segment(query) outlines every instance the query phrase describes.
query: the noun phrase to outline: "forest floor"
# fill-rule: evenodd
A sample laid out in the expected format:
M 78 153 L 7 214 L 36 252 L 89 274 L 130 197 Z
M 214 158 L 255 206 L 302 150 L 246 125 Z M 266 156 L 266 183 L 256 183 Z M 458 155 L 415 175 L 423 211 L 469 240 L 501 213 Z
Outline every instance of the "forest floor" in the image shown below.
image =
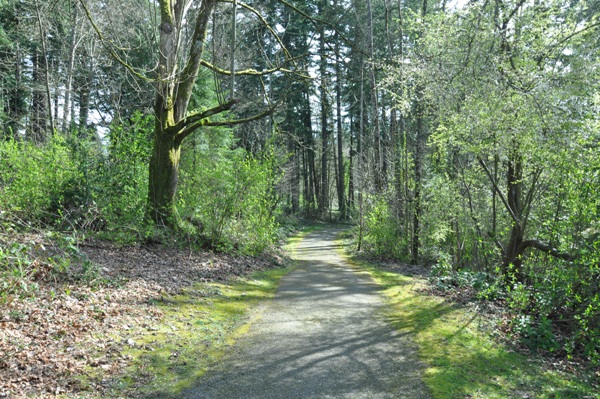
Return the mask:
M 177 328 L 165 314 L 164 302 L 196 287 L 195 292 L 203 301 L 219 295 L 218 288 L 207 288 L 210 283 L 222 283 L 266 269 L 281 268 L 284 261 L 280 252 L 259 258 L 162 248 L 158 246 L 116 246 L 106 242 L 65 243 L 43 234 L 21 234 L 0 235 L 1 260 L 12 265 L 12 269 L 0 270 L 1 297 L 0 302 L 0 398 L 47 397 L 78 397 L 87 393 L 102 397 L 108 396 L 114 384 L 140 356 L 130 352 L 136 348 L 150 354 L 157 349 L 153 344 L 139 344 L 140 334 L 156 335 L 160 325 L 167 322 L 172 334 Z
M 600 399 L 599 373 L 583 373 L 579 364 L 562 359 L 542 358 L 523 350 L 501 331 L 502 310 L 486 310 L 471 302 L 465 293 L 442 296 L 427 283 L 424 269 L 392 262 L 364 262 L 347 257 L 334 237 L 340 230 L 327 228 L 302 240 L 295 254 L 295 271 L 287 275 L 289 261 L 282 251 L 258 258 L 233 256 L 152 246 L 119 246 L 99 241 L 80 242 L 43 234 L 16 235 L 0 233 L 0 261 L 11 267 L 0 270 L 0 398 L 84 398 L 181 397 L 182 389 L 189 398 L 202 398 L 201 392 L 221 391 L 228 385 L 226 398 L 245 397 L 268 398 L 265 387 L 278 389 L 270 397 L 282 397 L 281 389 L 300 392 L 296 397 L 402 397 L 388 393 L 401 388 L 406 397 L 463 398 L 555 398 Z M 249 383 L 230 385 L 231 380 Z M 376 386 L 370 385 L 365 380 L 377 381 Z M 287 335 L 297 337 L 286 342 Z M 250 384 L 260 380 L 260 387 Z

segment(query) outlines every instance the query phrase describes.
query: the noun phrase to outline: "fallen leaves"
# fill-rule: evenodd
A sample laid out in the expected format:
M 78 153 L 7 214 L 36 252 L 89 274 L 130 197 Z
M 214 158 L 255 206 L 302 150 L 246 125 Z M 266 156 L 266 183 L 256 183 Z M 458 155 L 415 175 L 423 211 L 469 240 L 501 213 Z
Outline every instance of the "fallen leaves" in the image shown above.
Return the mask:
M 85 390 L 101 392 L 105 389 L 107 380 L 120 374 L 130 362 L 130 357 L 122 355 L 123 349 L 136 346 L 135 332 L 140 329 L 153 330 L 163 315 L 153 302 L 177 293 L 196 282 L 225 280 L 233 276 L 243 275 L 272 266 L 272 260 L 194 252 L 156 247 L 116 247 L 106 243 L 93 242 L 81 247 L 83 256 L 98 270 L 98 278 L 106 283 L 87 282 L 66 276 L 63 280 L 46 267 L 36 267 L 37 272 L 29 277 L 36 280 L 36 291 L 22 296 L 15 295 L 0 305 L 0 398 L 49 397 L 64 393 L 69 394 Z M 80 375 L 95 374 L 95 379 L 82 385 Z M 75 266 L 68 271 L 72 276 L 78 270 Z M 40 243 L 36 248 L 46 248 Z

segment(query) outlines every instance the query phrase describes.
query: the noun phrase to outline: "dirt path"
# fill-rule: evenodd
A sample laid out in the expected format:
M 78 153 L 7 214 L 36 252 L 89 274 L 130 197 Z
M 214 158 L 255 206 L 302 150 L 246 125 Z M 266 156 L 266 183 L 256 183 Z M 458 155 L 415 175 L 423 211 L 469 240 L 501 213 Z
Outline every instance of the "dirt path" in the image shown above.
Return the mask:
M 207 374 L 197 387 L 184 393 L 186 398 L 260 399 L 329 398 L 375 399 L 384 398 L 429 398 L 428 393 L 420 378 L 420 366 L 409 338 L 393 330 L 384 320 L 381 314 L 383 303 L 377 287 L 368 276 L 349 267 L 337 254 L 335 237 L 339 230 L 330 229 L 310 233 L 299 245 L 293 257 L 299 262 L 298 268 L 284 278 L 275 299 L 261 309 L 248 334 L 235 345 L 232 354 Z

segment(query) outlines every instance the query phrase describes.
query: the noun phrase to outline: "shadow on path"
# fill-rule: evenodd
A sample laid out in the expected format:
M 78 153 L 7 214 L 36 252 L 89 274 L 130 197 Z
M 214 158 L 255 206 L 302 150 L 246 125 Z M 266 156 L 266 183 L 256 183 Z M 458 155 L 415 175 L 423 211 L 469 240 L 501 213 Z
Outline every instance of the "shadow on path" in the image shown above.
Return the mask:
M 331 229 L 314 232 L 306 236 L 293 255 L 299 266 L 283 279 L 275 299 L 266 304 L 253 324 L 248 335 L 238 341 L 231 354 L 206 374 L 196 387 L 185 392 L 184 397 L 189 399 L 212 398 L 235 399 L 354 398 L 430 398 L 420 378 L 421 366 L 409 337 L 396 331 L 380 313 L 384 302 L 378 292 L 380 288 L 366 275 L 353 270 L 337 255 L 335 238 L 339 230 Z

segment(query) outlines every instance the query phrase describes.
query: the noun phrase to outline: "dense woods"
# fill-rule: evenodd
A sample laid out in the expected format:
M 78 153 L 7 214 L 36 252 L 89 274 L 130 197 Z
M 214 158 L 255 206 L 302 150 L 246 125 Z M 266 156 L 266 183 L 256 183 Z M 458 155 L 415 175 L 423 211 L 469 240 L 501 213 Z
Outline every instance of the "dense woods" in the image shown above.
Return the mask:
M 196 248 L 256 254 L 277 242 L 281 227 L 296 217 L 352 222 L 358 251 L 431 267 L 433 281 L 440 289 L 473 288 L 479 299 L 501 301 L 513 314 L 510 329 L 532 349 L 579 357 L 597 365 L 600 360 L 600 180 L 599 3 L 574 0 L 476 0 L 461 2 L 430 0 L 192 1 L 0 0 L 0 232 L 4 240 L 15 232 L 50 229 L 77 238 L 93 236 L 125 243 L 178 240 Z M 1 300 L 18 291 L 15 257 L 0 252 Z

